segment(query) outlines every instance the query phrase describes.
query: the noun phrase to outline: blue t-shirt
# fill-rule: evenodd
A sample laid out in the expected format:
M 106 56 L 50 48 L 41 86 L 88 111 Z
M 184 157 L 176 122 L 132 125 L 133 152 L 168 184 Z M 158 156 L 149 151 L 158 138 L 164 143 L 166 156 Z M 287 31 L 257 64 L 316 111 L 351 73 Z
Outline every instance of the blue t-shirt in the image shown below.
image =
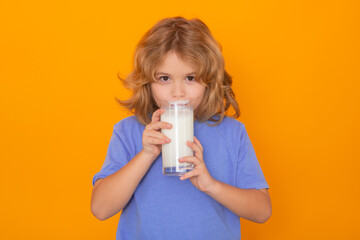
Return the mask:
M 116 239 L 126 240 L 147 239 L 170 239 L 174 240 L 178 239 L 185 240 L 189 239 L 224 240 L 240 239 L 240 220 L 238 216 L 226 208 L 211 197 L 193 186 L 189 179 L 182 181 L 177 177 L 162 175 L 162 158 L 161 153 L 151 166 L 139 184 L 131 198 L 121 213 L 116 235 Z M 236 187 L 247 189 L 253 188 L 257 189 L 269 188 L 256 157 L 254 150 L 243 123 L 231 118 L 226 117 L 218 126 L 208 126 L 211 122 L 201 123 L 194 121 L 194 135 L 198 138 L 204 149 L 203 154 L 204 161 L 211 176 L 217 180 Z M 142 136 L 145 126 L 139 123 L 134 115 L 115 124 L 105 160 L 101 170 L 93 177 L 93 185 L 97 179 L 106 177 L 119 170 L 137 154 L 142 148 Z

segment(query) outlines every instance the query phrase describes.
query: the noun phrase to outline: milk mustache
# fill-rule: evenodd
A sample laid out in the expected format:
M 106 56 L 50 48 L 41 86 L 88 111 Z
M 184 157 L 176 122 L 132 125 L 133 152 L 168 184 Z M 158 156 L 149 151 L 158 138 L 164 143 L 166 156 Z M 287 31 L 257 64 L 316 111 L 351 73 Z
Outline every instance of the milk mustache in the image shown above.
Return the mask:
M 193 164 L 189 163 L 179 162 L 178 159 L 182 157 L 195 155 L 191 148 L 187 145 L 187 141 L 193 142 L 194 128 L 194 122 L 193 109 L 188 100 L 184 100 L 180 101 L 176 101 L 160 106 L 166 110 L 161 116 L 161 121 L 163 121 L 172 124 L 172 129 L 162 129 L 161 132 L 169 138 L 171 139 L 171 142 L 162 145 L 162 158 L 163 164 L 162 168 L 163 174 L 171 176 L 180 176 L 193 169 Z

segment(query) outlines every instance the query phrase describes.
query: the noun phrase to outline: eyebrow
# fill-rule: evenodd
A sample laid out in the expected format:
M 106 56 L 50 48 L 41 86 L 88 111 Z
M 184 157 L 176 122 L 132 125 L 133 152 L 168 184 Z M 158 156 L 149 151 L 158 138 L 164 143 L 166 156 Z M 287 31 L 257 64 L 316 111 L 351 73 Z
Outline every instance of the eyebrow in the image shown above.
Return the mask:
M 154 75 L 158 76 L 156 75 L 164 75 L 173 76 L 171 74 L 162 72 L 158 72 Z M 186 75 L 192 75 L 196 74 L 196 72 L 193 72 L 185 74 Z

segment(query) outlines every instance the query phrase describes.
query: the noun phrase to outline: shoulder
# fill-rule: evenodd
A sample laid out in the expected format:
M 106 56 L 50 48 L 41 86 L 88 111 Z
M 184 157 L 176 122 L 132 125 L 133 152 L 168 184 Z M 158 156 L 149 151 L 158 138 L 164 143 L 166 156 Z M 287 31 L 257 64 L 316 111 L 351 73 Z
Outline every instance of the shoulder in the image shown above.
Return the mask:
M 120 121 L 114 125 L 113 132 L 113 136 L 118 138 L 126 147 L 133 157 L 139 149 L 141 149 L 141 144 L 142 134 L 145 127 L 146 126 L 143 125 L 137 120 L 136 116 L 132 116 L 125 118 Z
M 245 131 L 245 126 L 243 123 L 236 119 L 225 116 L 221 123 L 215 127 L 218 127 L 218 129 L 224 132 L 235 133 L 237 133 Z
M 226 115 L 220 125 L 222 124 L 227 127 L 234 128 L 239 128 L 244 127 L 244 124 L 238 120 L 227 116 Z
M 246 138 L 247 134 L 244 123 L 243 123 L 236 119 L 225 116 L 223 120 L 218 126 L 217 131 L 219 135 L 223 135 L 230 142 L 234 142 L 232 143 L 237 144 L 243 142 Z
M 199 130 L 208 136 L 214 136 L 223 138 L 230 142 L 235 141 L 239 141 L 246 134 L 245 125 L 241 122 L 239 120 L 235 119 L 225 116 L 223 120 L 217 125 L 213 126 L 214 122 L 210 121 L 208 121 L 204 124 L 200 124 L 204 126 L 205 127 L 199 128 L 198 132 Z
M 121 120 L 113 126 L 115 127 L 113 128 L 128 127 L 137 126 L 139 127 L 143 125 L 137 120 L 136 116 L 130 116 L 128 117 L 127 117 Z
M 137 119 L 136 116 L 130 116 L 123 119 L 114 125 L 114 131 L 119 132 L 127 132 L 132 131 L 135 129 L 140 129 L 144 127 Z

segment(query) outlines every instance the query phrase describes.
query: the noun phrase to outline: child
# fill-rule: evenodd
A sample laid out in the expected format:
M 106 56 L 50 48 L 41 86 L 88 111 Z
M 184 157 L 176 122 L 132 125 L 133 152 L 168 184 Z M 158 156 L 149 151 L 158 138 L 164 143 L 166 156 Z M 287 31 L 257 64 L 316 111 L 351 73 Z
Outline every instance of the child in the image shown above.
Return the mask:
M 238 106 L 231 88 L 232 80 L 224 68 L 224 62 L 219 44 L 215 41 L 206 25 L 198 19 L 187 20 L 181 17 L 162 19 L 145 34 L 136 48 L 133 72 L 122 82 L 134 92 L 128 101 L 120 101 L 122 105 L 133 111 L 136 115 L 124 119 L 115 125 L 102 169 L 93 178 L 93 190 L 91 204 L 92 213 L 100 220 L 105 220 L 122 210 L 116 234 L 117 239 L 202 239 L 206 240 L 233 239 L 240 239 L 240 217 L 256 222 L 263 223 L 271 216 L 271 205 L 267 184 L 246 131 L 244 125 L 235 119 L 240 115 Z M 194 142 L 187 142 L 188 146 L 194 151 L 195 155 L 179 159 L 180 162 L 194 163 L 194 169 L 179 178 L 162 175 L 162 165 L 161 146 L 171 141 L 159 130 L 172 128 L 170 124 L 160 121 L 160 116 L 164 111 L 158 107 L 164 102 L 188 99 L 194 107 Z M 233 119 L 224 115 L 231 105 L 235 111 Z

